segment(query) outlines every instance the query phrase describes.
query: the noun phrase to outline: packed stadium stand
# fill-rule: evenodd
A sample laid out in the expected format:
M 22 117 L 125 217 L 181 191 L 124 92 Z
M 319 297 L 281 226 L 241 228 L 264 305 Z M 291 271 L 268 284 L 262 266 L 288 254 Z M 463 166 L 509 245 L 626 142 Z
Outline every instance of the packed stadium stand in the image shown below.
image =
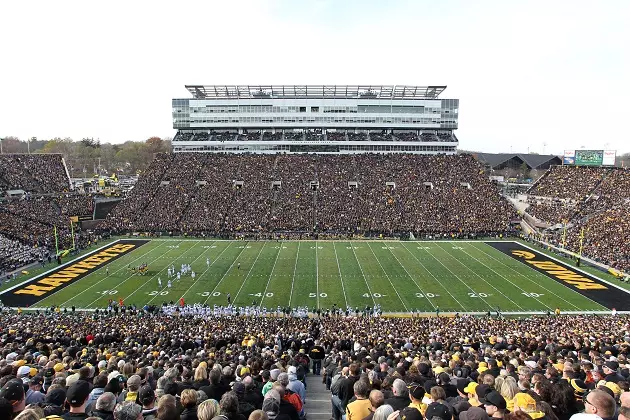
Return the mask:
M 580 248 L 580 235 L 584 229 L 583 254 L 597 261 L 625 271 L 630 270 L 630 250 L 628 238 L 630 234 L 628 207 L 630 200 L 630 170 L 622 168 L 564 166 L 555 166 L 543 175 L 529 191 L 531 204 L 527 211 L 539 219 L 552 224 L 559 223 L 570 224 L 566 237 L 567 249 L 577 253 Z M 561 244 L 563 232 L 559 231 L 552 239 L 555 244 Z
M 70 189 L 69 178 L 62 155 L 56 154 L 0 154 L 0 192 L 10 190 L 23 190 L 27 192 L 42 193 L 67 192 Z
M 106 226 L 117 232 L 137 231 L 224 234 L 263 232 L 326 232 L 342 234 L 382 234 L 390 236 L 412 232 L 417 235 L 452 234 L 494 235 L 510 231 L 510 221 L 518 217 L 511 206 L 500 196 L 497 187 L 482 173 L 479 163 L 469 155 L 444 156 L 368 154 L 346 155 L 262 155 L 181 153 L 159 156 L 140 180 L 127 199 L 110 214 Z
M 405 418 L 451 420 L 503 418 L 517 420 L 622 419 L 629 412 L 627 316 L 553 316 L 517 319 L 472 316 L 393 319 L 363 315 L 353 316 L 338 310 L 324 312 L 318 319 L 283 315 L 271 317 L 215 315 L 213 308 L 164 306 L 139 309 L 123 306 L 95 313 L 48 310 L 44 313 L 3 312 L 0 323 L 4 335 L 0 345 L 0 416 L 4 419 L 66 418 L 207 420 L 214 419 L 335 419 L 370 418 L 385 420 L 395 411 Z

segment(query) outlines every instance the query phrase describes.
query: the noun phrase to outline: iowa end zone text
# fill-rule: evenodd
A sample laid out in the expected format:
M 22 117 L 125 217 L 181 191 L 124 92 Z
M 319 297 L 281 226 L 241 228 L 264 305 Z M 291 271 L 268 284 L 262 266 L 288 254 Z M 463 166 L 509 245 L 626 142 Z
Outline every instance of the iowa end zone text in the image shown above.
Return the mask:
M 33 305 L 61 289 L 83 278 L 109 263 L 149 242 L 148 240 L 119 240 L 109 245 L 45 273 L 6 291 L 0 295 L 0 299 L 4 305 L 12 307 L 28 307 Z

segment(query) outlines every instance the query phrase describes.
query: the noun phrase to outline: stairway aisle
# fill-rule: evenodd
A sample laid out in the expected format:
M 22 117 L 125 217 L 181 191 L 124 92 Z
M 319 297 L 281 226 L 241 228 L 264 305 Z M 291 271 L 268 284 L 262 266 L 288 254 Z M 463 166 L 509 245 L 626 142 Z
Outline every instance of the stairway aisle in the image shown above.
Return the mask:
M 307 384 L 305 409 L 307 420 L 329 420 L 332 415 L 330 398 L 331 396 L 330 391 L 325 390 L 325 384 L 322 383 L 322 376 L 318 376 L 309 374 L 306 379 Z

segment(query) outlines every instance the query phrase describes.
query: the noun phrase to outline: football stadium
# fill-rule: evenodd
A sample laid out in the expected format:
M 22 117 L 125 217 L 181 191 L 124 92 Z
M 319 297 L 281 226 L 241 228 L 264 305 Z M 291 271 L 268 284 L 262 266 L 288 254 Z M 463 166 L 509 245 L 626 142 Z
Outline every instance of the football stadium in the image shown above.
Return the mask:
M 0 153 L 0 302 L 0 418 L 196 419 L 365 419 L 487 420 L 496 418 L 563 420 L 580 414 L 591 420 L 622 420 L 630 412 L 628 371 L 630 291 L 629 215 L 630 171 L 617 165 L 614 150 L 566 150 L 563 156 L 465 153 L 458 148 L 459 100 L 445 97 L 446 86 L 351 85 L 186 85 L 188 97 L 172 99 L 173 150 L 157 152 L 136 179 L 111 176 L 90 181 L 77 177 L 67 155 L 55 153 Z M 513 168 L 539 173 L 535 180 L 507 176 Z

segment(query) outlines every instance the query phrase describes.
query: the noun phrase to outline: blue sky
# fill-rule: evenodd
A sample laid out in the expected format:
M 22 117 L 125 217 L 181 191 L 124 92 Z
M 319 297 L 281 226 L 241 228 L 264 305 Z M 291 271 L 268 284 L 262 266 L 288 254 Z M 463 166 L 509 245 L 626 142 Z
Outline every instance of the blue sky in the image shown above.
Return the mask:
M 184 84 L 370 84 L 449 85 L 442 97 L 460 99 L 460 128 L 457 132 L 462 149 L 492 152 L 544 152 L 561 154 L 564 149 L 601 148 L 630 152 L 630 140 L 624 127 L 629 108 L 630 86 L 630 0 L 572 1 L 557 0 L 534 1 L 332 1 L 271 0 L 267 1 L 113 1 L 100 3 L 80 1 L 47 2 L 43 1 L 1 2 L 0 11 L 4 21 L 0 27 L 3 63 L 0 81 L 0 136 L 96 138 L 113 143 L 174 134 L 170 115 L 171 97 L 189 97 Z

